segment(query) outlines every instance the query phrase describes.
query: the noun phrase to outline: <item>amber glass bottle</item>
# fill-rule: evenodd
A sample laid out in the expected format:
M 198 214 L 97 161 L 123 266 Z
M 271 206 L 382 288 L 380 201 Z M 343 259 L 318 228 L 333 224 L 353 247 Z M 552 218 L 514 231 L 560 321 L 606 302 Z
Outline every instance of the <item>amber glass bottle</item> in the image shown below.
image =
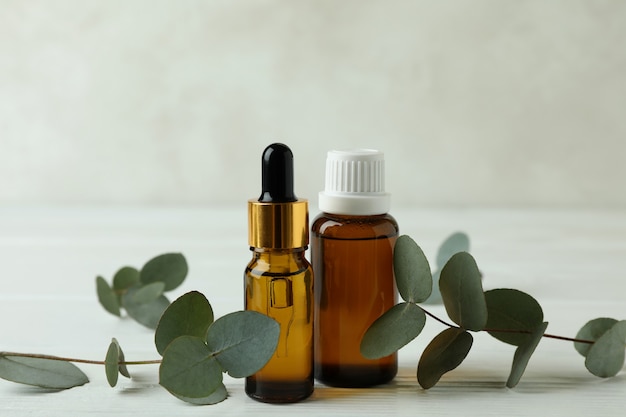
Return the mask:
M 273 358 L 263 369 L 246 380 L 246 391 L 249 396 L 265 402 L 294 402 L 308 397 L 313 391 L 312 348 L 313 319 L 312 314 L 313 303 L 312 292 L 313 276 L 310 265 L 304 256 L 304 249 L 297 251 L 266 251 L 255 249 L 253 259 L 246 270 L 246 309 L 260 312 L 273 318 L 281 324 L 281 331 L 278 346 Z
M 393 379 L 397 371 L 397 354 L 374 360 L 365 359 L 360 352 L 360 342 L 368 327 L 382 314 L 396 304 L 397 298 L 392 264 L 393 247 L 399 231 L 396 220 L 387 213 L 389 206 L 389 195 L 384 192 L 384 160 L 381 152 L 370 150 L 332 151 L 328 153 L 325 191 L 320 194 L 319 206 L 322 212 L 312 224 L 311 255 L 315 276 L 314 363 L 316 379 L 327 385 L 347 387 L 363 387 L 386 383 Z
M 275 403 L 295 402 L 308 397 L 313 391 L 313 275 L 311 266 L 305 257 L 308 241 L 308 204 L 306 200 L 296 198 L 293 192 L 293 157 L 289 148 L 281 144 L 272 144 L 262 153 L 263 191 L 259 200 L 250 200 L 248 204 L 249 243 L 254 255 L 244 272 L 245 294 L 245 309 L 262 313 L 276 320 L 281 325 L 278 345 L 273 357 L 260 371 L 246 379 L 245 390 L 249 396 L 259 401 Z

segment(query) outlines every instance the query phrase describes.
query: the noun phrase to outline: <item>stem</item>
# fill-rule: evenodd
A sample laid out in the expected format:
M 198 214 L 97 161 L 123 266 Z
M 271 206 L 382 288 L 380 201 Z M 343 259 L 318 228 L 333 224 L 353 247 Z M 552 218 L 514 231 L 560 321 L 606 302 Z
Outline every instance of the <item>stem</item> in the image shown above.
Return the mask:
M 429 316 L 435 320 L 449 327 L 458 327 L 443 320 L 426 310 L 420 306 L 417 307 L 419 307 L 423 310 L 425 314 Z
M 545 333 L 543 337 L 573 342 L 589 344 L 594 344 L 595 341 L 583 339 L 572 338 L 568 337 L 549 334 Z M 500 329 L 494 329 L 486 328 L 481 330 L 494 333 L 514 333 L 531 334 L 532 332 L 528 330 L 501 329 Z M 441 319 L 420 306 L 424 313 L 432 318 L 437 321 L 449 327 L 458 327 Z
M 591 340 L 572 338 L 568 337 L 549 334 L 545 333 L 543 337 L 561 340 L 574 342 L 590 344 L 594 344 L 595 342 Z M 533 332 L 525 330 L 501 329 L 492 329 L 486 328 L 482 330 L 484 331 L 496 333 L 518 333 L 529 334 Z
M 23 357 L 41 359 L 61 361 L 67 362 L 80 363 L 100 365 L 105 365 L 105 361 L 101 361 L 82 359 L 63 357 L 41 354 L 18 353 L 16 352 L 0 352 L 0 357 L 6 356 Z M 119 362 L 119 365 L 138 365 L 157 364 L 161 363 L 161 359 L 155 359 L 157 360 L 133 361 L 129 361 Z

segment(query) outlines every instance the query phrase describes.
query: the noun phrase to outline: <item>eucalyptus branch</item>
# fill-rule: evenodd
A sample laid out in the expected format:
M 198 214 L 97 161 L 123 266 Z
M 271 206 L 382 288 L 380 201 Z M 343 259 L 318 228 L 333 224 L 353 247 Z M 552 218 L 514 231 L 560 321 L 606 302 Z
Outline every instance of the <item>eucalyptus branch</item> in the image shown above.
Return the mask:
M 541 306 L 532 296 L 516 289 L 500 288 L 484 291 L 482 284 L 482 274 L 474 259 L 469 253 L 469 239 L 465 234 L 457 233 L 451 236 L 441 245 L 437 258 L 437 264 L 434 274 L 421 248 L 407 235 L 399 236 L 394 246 L 393 257 L 394 274 L 399 294 L 404 301 L 392 307 L 382 315 L 369 327 L 361 341 L 360 351 L 363 356 L 370 359 L 385 357 L 397 351 L 417 337 L 422 331 L 428 316 L 447 327 L 426 346 L 418 363 L 417 380 L 425 390 L 435 385 L 444 374 L 454 369 L 463 362 L 473 345 L 472 332 L 483 331 L 502 342 L 516 347 L 512 365 L 506 386 L 513 389 L 519 381 L 542 337 L 572 342 L 574 347 L 585 359 L 585 367 L 593 374 L 600 377 L 611 377 L 620 372 L 624 365 L 624 348 L 626 344 L 626 321 L 603 317 L 591 320 L 582 327 L 574 338 L 545 333 L 547 326 Z M 440 301 L 444 304 L 450 322 L 442 319 L 421 307 L 418 303 Z

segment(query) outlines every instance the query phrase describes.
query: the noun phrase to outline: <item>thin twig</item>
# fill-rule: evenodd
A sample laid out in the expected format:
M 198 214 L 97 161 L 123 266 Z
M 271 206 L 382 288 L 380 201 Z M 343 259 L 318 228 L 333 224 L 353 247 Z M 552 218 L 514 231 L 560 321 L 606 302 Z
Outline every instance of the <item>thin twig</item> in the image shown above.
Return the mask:
M 443 320 L 426 310 L 420 306 L 417 307 L 420 307 L 424 313 L 432 318 L 437 321 L 449 327 L 457 327 L 459 326 L 455 326 Z
M 595 342 L 591 340 L 573 338 L 562 336 L 555 335 L 544 333 L 543 337 L 573 342 L 589 344 L 594 344 Z M 502 329 L 494 329 L 486 328 L 482 330 L 485 331 L 495 333 L 513 333 L 530 334 L 533 332 L 528 330 Z
M 589 344 L 594 344 L 595 341 L 583 339 L 572 338 L 568 337 L 549 334 L 545 333 L 543 337 L 573 342 Z M 496 329 L 484 328 L 483 331 L 494 333 L 512 333 L 531 334 L 532 332 L 528 330 L 502 329 Z M 420 307 L 424 312 L 426 314 L 435 320 L 449 327 L 458 327 L 441 319 L 420 306 Z
M 23 357 L 41 359 L 61 361 L 67 362 L 80 363 L 100 365 L 105 365 L 105 361 L 101 361 L 82 359 L 63 357 L 41 354 L 35 354 L 12 352 L 0 352 L 0 357 L 4 356 Z M 155 360 L 135 361 L 129 361 L 119 362 L 120 365 L 135 365 L 158 364 L 162 362 L 159 358 Z

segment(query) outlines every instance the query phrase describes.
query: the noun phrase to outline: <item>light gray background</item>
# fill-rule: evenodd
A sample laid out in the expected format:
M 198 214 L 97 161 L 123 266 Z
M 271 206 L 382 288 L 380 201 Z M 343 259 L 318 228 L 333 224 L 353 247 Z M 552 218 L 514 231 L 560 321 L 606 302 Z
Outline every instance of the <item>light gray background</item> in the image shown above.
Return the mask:
M 387 162 L 387 185 L 395 204 L 422 206 L 549 206 L 626 208 L 626 1 L 588 0 L 521 1 L 517 0 L 435 1 L 286 1 L 0 0 L 0 204 L 125 204 L 198 205 L 244 202 L 260 193 L 260 152 L 273 140 L 290 144 L 296 157 L 297 194 L 315 201 L 323 183 L 325 152 L 332 148 L 371 147 L 385 151 Z

